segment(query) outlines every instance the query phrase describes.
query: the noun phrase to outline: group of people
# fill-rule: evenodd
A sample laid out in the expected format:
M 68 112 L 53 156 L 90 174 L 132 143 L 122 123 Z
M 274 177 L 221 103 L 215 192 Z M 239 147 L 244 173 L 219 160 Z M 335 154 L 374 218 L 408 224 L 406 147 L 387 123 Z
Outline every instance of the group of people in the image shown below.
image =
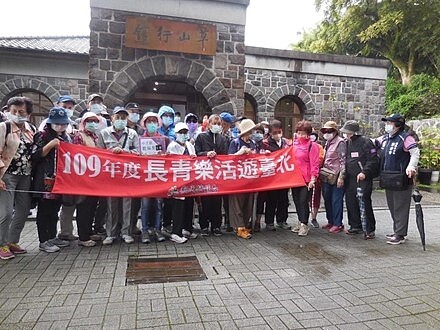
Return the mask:
M 24 97 L 14 97 L 8 100 L 5 111 L 5 120 L 0 125 L 0 259 L 9 259 L 26 251 L 19 244 L 20 236 L 33 201 L 37 208 L 36 219 L 40 251 L 56 252 L 77 239 L 80 246 L 93 247 L 100 239 L 105 246 L 120 238 L 127 244 L 133 243 L 138 235 L 142 244 L 155 240 L 162 243 L 167 238 L 176 243 L 183 243 L 192 238 L 211 235 L 220 236 L 225 231 L 235 232 L 238 237 L 248 239 L 261 230 L 263 214 L 266 230 L 287 229 L 302 237 L 309 233 L 309 218 L 313 227 L 319 228 L 317 216 L 322 194 L 327 222 L 322 227 L 333 233 L 344 231 L 343 219 L 343 202 L 345 194 L 349 228 L 345 232 L 349 234 L 364 233 L 366 239 L 375 238 L 375 221 L 371 200 L 373 180 L 381 171 L 401 171 L 408 179 L 407 190 L 386 190 L 386 195 L 394 225 L 387 242 L 393 244 L 403 243 L 407 234 L 412 179 L 416 171 L 419 153 L 416 141 L 404 131 L 405 119 L 397 114 L 384 118 L 386 134 L 375 143 L 370 139 L 361 135 L 359 124 L 351 119 L 340 128 L 334 121 L 328 121 L 316 132 L 311 122 L 303 120 L 297 123 L 293 140 L 284 138 L 282 123 L 277 120 L 255 124 L 251 119 L 235 117 L 227 112 L 209 115 L 201 121 L 195 114 L 189 113 L 182 119 L 170 106 L 161 106 L 157 112 L 149 111 L 142 116 L 140 106 L 135 103 L 115 107 L 110 117 L 100 94 L 91 94 L 87 100 L 87 109 L 81 113 L 78 120 L 73 120 L 74 99 L 68 95 L 62 95 L 49 111 L 48 117 L 37 130 L 29 121 L 32 111 L 32 102 Z M 57 159 L 57 149 L 61 141 L 90 147 L 106 149 L 116 154 L 127 153 L 139 154 L 140 137 L 162 137 L 165 141 L 164 154 L 215 157 L 219 155 L 242 155 L 256 153 L 269 153 L 292 146 L 296 165 L 305 182 L 303 186 L 285 189 L 217 196 L 154 198 L 148 197 L 138 198 L 81 196 L 59 196 L 51 193 L 55 178 Z M 292 228 L 288 223 L 289 191 L 293 198 L 298 221 Z M 362 226 L 357 189 L 362 188 L 365 210 L 366 226 Z M 195 205 L 198 209 L 200 232 L 196 232 L 193 225 Z M 72 222 L 75 211 L 78 237 L 74 236 Z M 326 144 L 319 144 L 318 136 L 323 136 Z M 139 214 L 141 219 L 141 228 L 137 227 Z M 61 232 L 56 233 L 59 219 Z

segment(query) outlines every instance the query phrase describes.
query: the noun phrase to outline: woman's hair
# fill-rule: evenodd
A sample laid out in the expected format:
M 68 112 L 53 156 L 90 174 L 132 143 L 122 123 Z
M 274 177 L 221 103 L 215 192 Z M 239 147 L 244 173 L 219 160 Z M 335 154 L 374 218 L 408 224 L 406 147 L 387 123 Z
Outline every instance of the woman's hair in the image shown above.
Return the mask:
M 311 122 L 304 120 L 300 121 L 296 124 L 295 132 L 301 131 L 305 131 L 309 136 L 312 132 L 312 127 Z

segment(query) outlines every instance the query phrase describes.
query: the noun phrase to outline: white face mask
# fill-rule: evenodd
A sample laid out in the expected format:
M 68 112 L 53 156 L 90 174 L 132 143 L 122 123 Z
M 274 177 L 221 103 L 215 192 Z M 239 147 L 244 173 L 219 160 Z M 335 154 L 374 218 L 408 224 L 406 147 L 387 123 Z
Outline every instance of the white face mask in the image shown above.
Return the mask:
M 325 140 L 330 140 L 334 137 L 333 133 L 325 133 L 323 136 Z
M 92 104 L 90 107 L 90 111 L 96 114 L 101 114 L 101 113 L 104 109 L 104 107 L 100 104 Z
M 63 125 L 57 124 L 52 124 L 51 126 L 54 131 L 58 133 L 60 133 L 64 132 L 67 128 L 68 125 L 67 124 Z
M 343 135 L 344 139 L 349 140 L 351 139 L 352 135 L 352 134 L 343 133 Z
M 139 121 L 140 117 L 141 116 L 137 113 L 130 113 L 128 117 L 128 119 L 131 121 L 129 122 L 136 123 Z
M 67 109 L 66 107 L 66 113 L 69 118 L 71 118 L 72 117 L 74 112 L 73 111 L 72 109 Z
M 394 129 L 394 125 L 390 124 L 386 124 L 385 127 L 385 132 L 389 134 L 391 134 L 392 133 Z
M 317 138 L 316 137 L 315 135 L 310 135 L 310 141 L 315 142 Z
M 212 125 L 210 129 L 213 134 L 218 134 L 222 132 L 222 127 L 219 125 Z

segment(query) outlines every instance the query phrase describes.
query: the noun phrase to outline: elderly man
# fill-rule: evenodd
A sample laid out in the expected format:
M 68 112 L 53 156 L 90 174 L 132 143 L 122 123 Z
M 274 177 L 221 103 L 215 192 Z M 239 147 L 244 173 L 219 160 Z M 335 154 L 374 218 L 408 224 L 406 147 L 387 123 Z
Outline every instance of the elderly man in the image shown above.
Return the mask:
M 366 226 L 366 230 L 364 234 L 365 239 L 375 239 L 375 226 L 376 222 L 373 210 L 371 197 L 373 184 L 373 178 L 378 174 L 378 159 L 376 149 L 373 142 L 368 138 L 361 135 L 359 123 L 353 120 L 348 120 L 340 130 L 347 142 L 345 187 L 347 214 L 350 228 L 345 232 L 350 235 L 363 233 L 360 214 L 359 201 L 357 197 L 357 187 L 362 188 L 363 197 L 362 198 L 365 206 Z

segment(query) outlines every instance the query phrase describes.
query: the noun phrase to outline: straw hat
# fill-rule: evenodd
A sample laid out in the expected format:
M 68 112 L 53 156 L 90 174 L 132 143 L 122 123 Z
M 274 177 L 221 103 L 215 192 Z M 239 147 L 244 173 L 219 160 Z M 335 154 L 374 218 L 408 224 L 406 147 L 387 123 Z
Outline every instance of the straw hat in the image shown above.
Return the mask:
M 240 122 L 239 126 L 240 132 L 240 136 L 241 136 L 249 132 L 254 129 L 256 125 L 255 124 L 251 119 L 244 119 Z

